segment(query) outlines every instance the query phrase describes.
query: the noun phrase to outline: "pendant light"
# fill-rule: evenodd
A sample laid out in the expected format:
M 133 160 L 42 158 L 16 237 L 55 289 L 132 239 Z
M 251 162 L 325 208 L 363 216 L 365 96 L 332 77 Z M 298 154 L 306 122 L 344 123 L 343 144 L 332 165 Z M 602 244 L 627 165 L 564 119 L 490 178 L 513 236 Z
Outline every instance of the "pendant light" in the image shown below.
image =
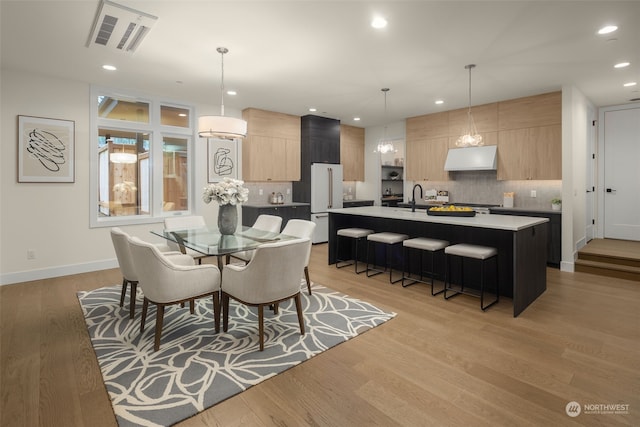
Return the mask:
M 120 151 L 110 153 L 109 158 L 111 163 L 130 164 L 137 163 L 137 154 L 133 153 L 129 153 L 125 152 L 124 148 L 124 144 L 121 143 L 122 149 L 121 153 Z M 112 143 L 113 141 L 109 135 L 106 135 L 106 143 Z
M 483 138 L 477 131 L 471 112 L 471 70 L 477 66 L 474 64 L 469 64 L 464 67 L 469 70 L 469 100 L 467 118 L 467 126 L 465 130 L 463 130 L 464 133 L 458 138 L 456 142 L 456 146 L 461 147 L 480 146 L 484 145 Z
M 383 138 L 379 141 L 376 150 L 373 152 L 384 154 L 397 151 L 394 146 L 392 140 L 387 138 L 387 94 L 390 89 L 388 88 L 382 88 L 381 90 L 384 94 L 384 118 L 385 122 L 383 134 Z
M 222 67 L 221 82 L 221 114 L 218 116 L 212 115 L 199 117 L 198 126 L 198 135 L 202 138 L 209 138 L 232 139 L 245 137 L 247 132 L 247 122 L 241 119 L 224 116 L 224 55 L 228 53 L 228 49 L 224 47 L 218 47 L 217 52 L 221 54 L 221 63 Z

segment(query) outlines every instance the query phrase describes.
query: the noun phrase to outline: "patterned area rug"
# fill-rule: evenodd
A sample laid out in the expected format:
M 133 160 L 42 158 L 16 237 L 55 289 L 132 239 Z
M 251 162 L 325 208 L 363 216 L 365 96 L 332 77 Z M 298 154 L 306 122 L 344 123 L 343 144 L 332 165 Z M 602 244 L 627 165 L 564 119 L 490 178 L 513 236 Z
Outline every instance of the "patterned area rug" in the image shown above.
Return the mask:
M 160 351 L 153 353 L 153 339 L 155 320 L 155 308 L 150 305 L 145 332 L 140 336 L 141 302 L 134 320 L 128 319 L 128 307 L 119 307 L 121 285 L 77 293 L 91 339 L 119 426 L 163 426 L 172 425 L 245 390 L 298 364 L 338 344 L 348 340 L 395 317 L 395 313 L 383 311 L 370 304 L 315 284 L 309 297 L 303 281 L 302 297 L 306 334 L 301 337 L 294 302 L 281 302 L 278 316 L 265 309 L 265 351 L 259 352 L 257 310 L 231 301 L 228 333 L 215 334 L 211 297 L 197 301 L 195 315 L 190 315 L 188 307 L 172 306 L 166 308 Z

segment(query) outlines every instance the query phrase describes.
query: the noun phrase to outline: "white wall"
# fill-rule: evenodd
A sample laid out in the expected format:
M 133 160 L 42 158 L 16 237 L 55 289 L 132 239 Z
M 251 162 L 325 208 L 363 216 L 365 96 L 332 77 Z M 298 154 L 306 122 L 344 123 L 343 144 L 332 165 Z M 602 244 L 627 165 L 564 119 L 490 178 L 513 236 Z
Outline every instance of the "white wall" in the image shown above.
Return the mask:
M 3 70 L 1 77 L 1 131 L 0 184 L 2 200 L 0 207 L 0 284 L 6 284 L 109 268 L 117 266 L 108 227 L 89 228 L 90 207 L 89 202 L 89 145 L 91 141 L 89 123 L 90 86 L 85 83 L 56 79 L 35 75 Z M 26 115 L 71 120 L 75 121 L 75 183 L 57 184 L 17 183 L 17 115 Z M 193 193 L 196 213 L 203 215 L 208 222 L 216 221 L 217 204 L 204 204 L 200 196 L 206 181 L 206 140 L 195 140 Z M 126 227 L 125 231 L 150 241 L 159 241 L 148 231 L 163 228 L 159 223 Z M 219 114 L 219 106 L 202 107 L 202 113 Z M 27 261 L 27 250 L 34 250 L 37 258 Z M 240 112 L 228 111 L 229 115 L 240 116 Z
M 373 126 L 365 129 L 365 181 L 357 183 L 356 187 L 357 199 L 363 199 L 374 200 L 374 205 L 380 205 L 382 192 L 381 185 L 381 157 L 380 153 L 375 152 L 378 144 L 379 140 L 385 137 L 385 131 L 384 126 Z M 387 124 L 386 128 L 386 138 L 403 141 L 401 149 L 404 151 L 400 154 L 404 154 L 405 126 L 405 121 Z M 407 183 L 405 181 L 405 194 L 407 193 L 406 188 Z
M 586 97 L 576 88 L 572 86 L 563 87 L 562 96 L 562 157 L 562 197 L 563 201 L 562 236 L 562 254 L 561 271 L 574 271 L 574 262 L 577 257 L 577 250 L 586 243 L 586 209 L 587 165 L 585 161 L 590 144 L 589 139 L 592 135 L 590 128 L 592 121 L 597 119 L 595 115 L 595 109 Z

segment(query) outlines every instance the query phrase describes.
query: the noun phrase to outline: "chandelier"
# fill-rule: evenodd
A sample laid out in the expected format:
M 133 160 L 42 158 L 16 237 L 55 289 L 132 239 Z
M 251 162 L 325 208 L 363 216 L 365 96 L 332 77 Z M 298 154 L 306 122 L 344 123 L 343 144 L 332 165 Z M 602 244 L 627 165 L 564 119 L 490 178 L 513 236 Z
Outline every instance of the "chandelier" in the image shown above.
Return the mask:
M 393 140 L 387 138 L 387 126 L 386 122 L 387 104 L 387 94 L 390 89 L 388 88 L 382 88 L 381 90 L 384 94 L 384 105 L 385 123 L 384 127 L 383 138 L 378 142 L 376 150 L 373 152 L 384 154 L 397 151 L 394 146 Z
M 483 138 L 477 131 L 471 112 L 471 70 L 477 66 L 474 64 L 469 64 L 464 67 L 469 70 L 469 100 L 467 116 L 467 127 L 463 131 L 464 133 L 458 138 L 456 142 L 456 146 L 461 147 L 465 147 L 480 146 L 484 145 Z
M 221 63 L 222 67 L 221 82 L 221 113 L 219 116 L 211 115 L 199 117 L 198 124 L 198 136 L 202 138 L 211 138 L 232 139 L 245 137 L 247 132 L 247 122 L 241 119 L 224 116 L 224 54 L 228 53 L 228 49 L 224 47 L 218 47 L 217 52 L 221 54 Z

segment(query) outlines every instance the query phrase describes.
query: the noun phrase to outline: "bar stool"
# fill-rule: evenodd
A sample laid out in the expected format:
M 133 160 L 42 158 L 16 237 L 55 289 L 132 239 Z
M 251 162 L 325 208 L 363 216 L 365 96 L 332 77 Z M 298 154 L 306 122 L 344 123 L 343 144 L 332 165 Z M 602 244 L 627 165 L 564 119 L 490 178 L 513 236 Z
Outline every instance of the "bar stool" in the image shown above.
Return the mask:
M 461 293 L 480 297 L 480 306 L 483 311 L 499 301 L 498 271 L 498 253 L 496 248 L 462 243 L 446 247 L 445 250 L 446 257 L 445 262 L 445 275 L 444 298 L 448 299 Z M 478 295 L 477 291 L 473 292 L 464 289 L 464 258 L 480 260 L 480 294 Z M 485 306 L 484 303 L 485 262 L 490 259 L 494 259 L 496 268 L 496 283 L 495 287 L 496 291 L 495 296 L 495 300 Z M 461 266 L 460 289 L 454 289 L 450 287 L 449 278 L 449 270 L 450 264 L 449 260 L 451 256 L 456 256 L 461 258 Z M 454 294 L 447 296 L 447 291 L 454 291 Z
M 393 280 L 393 267 L 390 265 L 389 258 L 390 249 L 406 240 L 410 237 L 404 234 L 386 232 L 380 232 L 367 235 L 367 266 L 366 273 L 368 278 L 385 272 L 389 268 L 389 279 L 391 284 L 401 281 L 402 279 Z M 373 244 L 374 252 L 374 258 L 373 267 L 375 267 L 375 248 L 378 243 L 383 244 L 385 252 L 385 269 L 381 270 L 369 267 L 371 247 Z M 374 271 L 374 274 L 369 274 L 369 271 Z
M 373 230 L 358 228 L 345 228 L 337 231 L 336 236 L 336 268 L 343 268 L 355 264 L 355 273 L 359 274 L 367 270 L 358 271 L 358 247 L 365 238 L 370 234 L 374 233 Z M 350 260 L 346 259 L 344 260 L 339 258 L 340 240 L 344 238 L 348 238 L 353 239 L 351 249 L 353 254 L 352 262 L 349 263 Z M 343 266 L 338 264 L 343 263 Z
M 419 282 L 428 284 L 430 283 L 423 280 L 424 266 L 424 253 L 428 251 L 431 255 L 431 270 L 428 272 L 430 277 L 431 293 L 432 296 L 437 295 L 443 292 L 444 288 L 435 293 L 434 292 L 435 258 L 436 253 L 444 253 L 444 249 L 449 245 L 449 241 L 421 237 L 409 239 L 403 241 L 404 255 L 405 262 L 403 265 L 402 287 L 406 287 Z M 420 263 L 419 267 L 420 275 L 420 279 L 411 278 L 410 249 L 415 249 L 420 251 Z M 405 284 L 405 280 L 412 280 L 412 282 Z

